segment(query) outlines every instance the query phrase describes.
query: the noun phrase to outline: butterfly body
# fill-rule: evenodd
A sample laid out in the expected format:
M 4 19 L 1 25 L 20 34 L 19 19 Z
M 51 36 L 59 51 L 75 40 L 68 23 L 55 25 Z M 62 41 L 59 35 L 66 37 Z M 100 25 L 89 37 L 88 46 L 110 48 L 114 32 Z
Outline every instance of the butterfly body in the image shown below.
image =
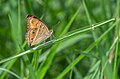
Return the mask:
M 53 32 L 53 30 L 49 30 L 45 24 L 38 18 L 34 16 L 30 15 L 28 15 L 27 18 L 27 29 L 26 36 L 26 40 L 29 46 L 32 46 L 41 42 L 45 40 L 50 37 Z

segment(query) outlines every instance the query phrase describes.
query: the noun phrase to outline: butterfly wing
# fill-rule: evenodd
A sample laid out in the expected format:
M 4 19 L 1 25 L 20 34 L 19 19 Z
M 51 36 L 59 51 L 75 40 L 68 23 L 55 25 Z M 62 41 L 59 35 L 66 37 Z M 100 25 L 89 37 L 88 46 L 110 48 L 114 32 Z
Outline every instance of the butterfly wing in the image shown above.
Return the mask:
M 29 46 L 30 46 L 34 39 L 36 34 L 37 34 L 37 29 L 35 28 L 33 29 L 28 29 L 26 33 L 26 40 Z
M 45 40 L 50 37 L 53 32 L 53 30 L 47 30 L 49 29 L 45 26 L 46 25 L 42 23 L 40 27 L 37 35 L 33 42 L 32 41 L 31 46 L 39 43 Z
M 53 31 L 54 30 L 49 30 L 45 24 L 38 18 L 34 16 L 30 15 L 28 15 L 27 18 L 27 29 L 26 36 L 26 40 L 29 46 L 31 46 L 39 43 L 51 36 L 51 35 Z
M 37 33 L 37 31 L 39 27 L 41 24 L 39 21 L 40 20 L 35 17 L 36 16 L 29 15 L 27 17 L 27 29 L 26 36 L 26 40 L 29 46 L 30 46 L 34 39 Z
M 31 15 L 28 15 L 27 18 L 27 28 L 32 28 L 30 29 L 35 28 L 39 28 L 39 27 L 41 24 L 40 20 L 38 20 L 40 19 L 36 17 Z

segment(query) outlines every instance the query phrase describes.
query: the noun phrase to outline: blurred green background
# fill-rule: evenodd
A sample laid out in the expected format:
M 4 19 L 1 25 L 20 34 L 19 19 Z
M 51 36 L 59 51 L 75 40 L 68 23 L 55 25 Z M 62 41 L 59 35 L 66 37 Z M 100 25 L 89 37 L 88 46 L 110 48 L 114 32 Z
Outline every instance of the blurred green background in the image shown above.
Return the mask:
M 119 19 L 120 15 L 120 0 L 0 0 L 0 79 L 120 79 L 120 50 L 117 50 L 120 48 L 119 44 L 119 35 L 120 23 Z M 27 28 L 26 21 L 26 17 L 30 14 L 36 16 L 42 20 L 48 27 L 49 29 L 53 29 L 53 34 L 54 36 L 48 39 L 44 42 L 39 44 L 44 44 L 37 48 L 38 44 L 32 47 L 28 47 L 25 40 L 26 28 Z M 56 43 L 48 44 L 44 45 L 47 41 L 56 40 L 59 39 Z M 20 55 L 21 53 L 25 53 L 26 50 L 29 53 L 16 57 L 12 56 Z M 96 25 L 101 25 L 97 29 L 91 28 Z M 68 36 L 62 40 L 63 36 Z M 108 23 L 103 23 L 107 21 L 110 20 Z M 30 50 L 35 47 L 34 51 Z M 14 57 L 11 59 L 8 57 Z M 2 62 L 3 59 L 6 62 Z

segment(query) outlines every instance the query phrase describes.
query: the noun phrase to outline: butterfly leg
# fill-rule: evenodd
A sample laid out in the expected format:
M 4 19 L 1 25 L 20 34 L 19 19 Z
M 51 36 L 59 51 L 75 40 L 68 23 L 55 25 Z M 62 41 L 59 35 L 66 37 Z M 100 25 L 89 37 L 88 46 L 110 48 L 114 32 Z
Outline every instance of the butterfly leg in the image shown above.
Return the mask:
M 57 38 L 52 34 L 50 38 L 50 40 L 55 39 Z
M 44 43 L 46 43 L 46 40 L 44 40 Z

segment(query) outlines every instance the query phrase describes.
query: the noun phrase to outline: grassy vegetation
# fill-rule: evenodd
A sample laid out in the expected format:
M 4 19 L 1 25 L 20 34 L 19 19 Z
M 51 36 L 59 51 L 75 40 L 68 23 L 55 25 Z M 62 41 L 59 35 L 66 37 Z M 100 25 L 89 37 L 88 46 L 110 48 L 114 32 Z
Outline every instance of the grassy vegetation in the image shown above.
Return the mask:
M 120 77 L 120 39 L 120 4 L 120 0 L 0 0 L 0 57 L 0 79 L 119 79 Z M 28 48 L 25 38 L 27 24 L 26 26 L 26 15 L 30 14 L 34 15 L 41 19 L 48 27 L 49 29 L 53 29 L 53 36 L 45 41 L 37 45 Z

